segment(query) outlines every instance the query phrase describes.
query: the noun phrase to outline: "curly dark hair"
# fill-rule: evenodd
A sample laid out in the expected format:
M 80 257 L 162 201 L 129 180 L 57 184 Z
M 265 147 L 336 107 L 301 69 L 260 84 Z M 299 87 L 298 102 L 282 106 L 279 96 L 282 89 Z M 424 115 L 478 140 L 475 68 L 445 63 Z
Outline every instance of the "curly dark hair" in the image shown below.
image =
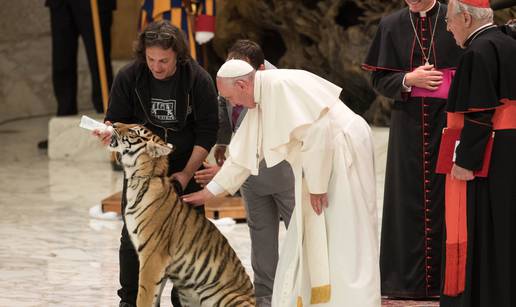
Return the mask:
M 255 42 L 250 40 L 244 39 L 240 39 L 235 42 L 228 50 L 228 59 L 238 59 L 248 61 L 255 70 L 259 69 L 260 65 L 264 64 L 264 55 L 262 50 L 260 46 Z
M 171 24 L 166 20 L 160 20 L 149 24 L 139 35 L 134 45 L 134 53 L 136 60 L 142 63 L 146 63 L 146 48 L 158 46 L 165 50 L 172 49 L 176 54 L 178 63 L 184 63 L 192 59 L 191 58 L 186 36 L 182 30 Z

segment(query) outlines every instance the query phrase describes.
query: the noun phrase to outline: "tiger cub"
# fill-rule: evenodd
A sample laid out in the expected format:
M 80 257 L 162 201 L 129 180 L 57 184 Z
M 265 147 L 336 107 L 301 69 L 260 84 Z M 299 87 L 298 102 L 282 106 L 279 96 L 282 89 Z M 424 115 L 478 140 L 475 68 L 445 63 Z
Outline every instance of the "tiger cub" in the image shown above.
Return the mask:
M 126 194 L 127 202 L 124 214 L 126 226 L 139 257 L 140 266 L 139 273 L 139 287 L 137 301 L 137 307 L 159 306 L 160 296 L 167 279 L 171 280 L 178 291 L 183 306 L 225 306 L 255 306 L 253 286 L 238 257 L 225 238 L 211 222 L 179 198 L 167 176 L 168 162 L 167 156 L 173 149 L 144 126 L 115 123 L 109 147 L 111 151 L 119 152 L 127 181 L 127 189 Z

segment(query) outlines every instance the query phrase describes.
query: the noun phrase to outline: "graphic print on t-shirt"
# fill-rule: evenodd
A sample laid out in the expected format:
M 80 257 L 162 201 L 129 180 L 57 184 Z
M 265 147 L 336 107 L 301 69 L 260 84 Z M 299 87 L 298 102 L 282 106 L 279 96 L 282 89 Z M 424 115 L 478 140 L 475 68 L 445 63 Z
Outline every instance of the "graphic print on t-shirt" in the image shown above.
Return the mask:
M 151 115 L 158 120 L 162 122 L 177 122 L 176 109 L 176 99 L 165 99 L 151 98 Z

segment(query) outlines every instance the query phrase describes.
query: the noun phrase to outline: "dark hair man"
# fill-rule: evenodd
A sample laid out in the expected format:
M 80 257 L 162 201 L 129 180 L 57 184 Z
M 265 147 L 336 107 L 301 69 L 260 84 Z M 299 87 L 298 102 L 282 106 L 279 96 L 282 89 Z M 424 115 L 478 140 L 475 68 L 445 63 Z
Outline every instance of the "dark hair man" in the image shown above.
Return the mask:
M 213 81 L 206 71 L 190 58 L 184 33 L 167 21 L 152 22 L 139 36 L 135 46 L 135 61 L 122 68 L 116 77 L 111 91 L 110 102 L 105 119 L 108 123 L 117 122 L 143 124 L 176 148 L 170 156 L 169 174 L 178 181 L 185 192 L 195 192 L 201 188 L 192 178 L 195 172 L 201 167 L 211 148 L 215 144 L 218 126 L 217 109 L 217 95 Z M 122 232 L 120 251 L 120 282 L 122 287 L 118 292 L 121 299 L 120 306 L 136 306 L 136 299 L 138 288 L 138 258 L 124 225 Z M 174 290 L 171 301 L 176 306 L 181 306 Z M 110 136 L 108 132 L 101 135 L 105 143 L 109 141 Z M 127 201 L 122 199 L 122 209 Z

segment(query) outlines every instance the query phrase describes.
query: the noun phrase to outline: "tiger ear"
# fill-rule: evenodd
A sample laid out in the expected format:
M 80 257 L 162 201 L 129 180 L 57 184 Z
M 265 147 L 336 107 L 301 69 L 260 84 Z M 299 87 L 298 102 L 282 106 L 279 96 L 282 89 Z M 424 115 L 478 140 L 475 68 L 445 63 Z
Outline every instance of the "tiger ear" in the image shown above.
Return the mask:
M 164 144 L 157 143 L 153 141 L 148 141 L 146 147 L 147 151 L 151 157 L 156 158 L 161 156 L 165 156 L 171 153 L 174 147 L 170 144 L 162 145 Z

